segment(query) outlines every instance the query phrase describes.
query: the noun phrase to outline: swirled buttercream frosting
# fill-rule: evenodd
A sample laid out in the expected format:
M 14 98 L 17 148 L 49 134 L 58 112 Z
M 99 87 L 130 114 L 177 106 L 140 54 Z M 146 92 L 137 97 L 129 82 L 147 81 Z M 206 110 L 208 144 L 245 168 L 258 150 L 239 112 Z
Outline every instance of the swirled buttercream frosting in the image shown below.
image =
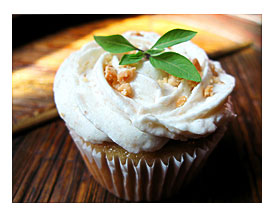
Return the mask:
M 70 55 L 62 64 L 57 72 L 54 83 L 54 98 L 59 113 L 69 127 L 86 141 L 98 144 L 105 142 L 113 142 L 130 152 L 137 153 L 142 151 L 151 152 L 160 149 L 171 139 L 184 141 L 203 137 L 214 132 L 226 116 L 226 109 L 224 105 L 235 84 L 235 79 L 224 71 L 219 62 L 210 60 L 204 50 L 200 48 L 190 41 L 167 48 L 166 51 L 173 51 L 185 56 L 195 65 L 201 76 L 201 82 L 198 83 L 175 77 L 162 70 L 157 69 L 152 66 L 149 60 L 144 59 L 135 64 L 120 66 L 119 62 L 123 54 L 112 54 L 104 50 L 93 41 Z M 123 36 L 138 48 L 144 50 L 149 49 L 160 37 L 157 33 L 143 32 L 126 32 Z

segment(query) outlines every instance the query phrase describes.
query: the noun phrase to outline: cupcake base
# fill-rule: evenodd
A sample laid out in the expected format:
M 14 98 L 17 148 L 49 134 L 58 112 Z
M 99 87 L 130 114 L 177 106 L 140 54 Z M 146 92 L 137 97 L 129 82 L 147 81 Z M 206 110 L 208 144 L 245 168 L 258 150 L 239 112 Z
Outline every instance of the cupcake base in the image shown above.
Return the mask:
M 150 159 L 145 155 L 139 159 L 131 157 L 125 158 L 120 155 L 115 155 L 111 156 L 104 151 L 104 147 L 86 142 L 70 128 L 70 133 L 82 156 L 90 172 L 98 183 L 116 196 L 123 199 L 133 201 L 154 201 L 170 197 L 189 183 L 191 179 L 195 177 L 206 160 L 226 131 L 226 125 L 220 127 L 215 133 L 205 138 L 199 140 L 199 144 L 192 148 L 190 144 L 183 145 L 176 141 L 171 141 L 172 145 L 168 143 L 165 147 L 160 150 L 158 154 L 154 153 L 154 157 Z M 118 145 L 112 144 L 112 150 Z M 169 155 L 161 153 L 167 153 L 167 146 Z M 110 144 L 104 144 L 104 146 L 110 146 Z M 127 156 L 127 151 L 124 152 Z M 175 148 L 179 150 L 172 150 Z M 172 153 L 176 151 L 179 153 Z

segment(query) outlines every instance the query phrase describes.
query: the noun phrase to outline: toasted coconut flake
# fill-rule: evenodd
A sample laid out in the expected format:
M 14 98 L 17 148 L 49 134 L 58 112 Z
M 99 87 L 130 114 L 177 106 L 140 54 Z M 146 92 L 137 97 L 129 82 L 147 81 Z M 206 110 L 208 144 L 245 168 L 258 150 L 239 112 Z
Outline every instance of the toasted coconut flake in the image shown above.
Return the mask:
M 175 87 L 179 87 L 178 86 L 181 82 L 183 79 L 181 78 L 179 78 L 169 74 L 168 81 L 169 84 Z
M 186 103 L 187 99 L 187 97 L 186 96 L 183 96 L 179 97 L 176 103 L 176 107 L 178 107 L 182 106 Z
M 143 37 L 144 35 L 139 32 L 135 32 L 131 33 L 131 35 L 136 36 L 138 36 Z
M 120 85 L 117 89 L 121 94 L 127 97 L 132 97 L 133 93 L 132 89 L 129 83 L 124 83 Z
M 213 85 L 208 85 L 204 90 L 203 94 L 205 98 L 206 97 L 213 96 L 214 95 L 213 90 Z
M 111 86 L 115 85 L 117 82 L 117 72 L 115 68 L 111 65 L 107 65 L 105 68 L 104 75 L 106 79 Z
M 131 67 L 133 68 L 127 69 L 123 71 L 118 74 L 118 81 L 121 83 L 128 83 L 130 82 L 135 78 L 136 74 L 136 67 Z
M 210 64 L 210 68 L 212 72 L 212 73 L 214 76 L 218 76 L 218 72 L 216 71 L 215 66 L 214 64 L 210 63 L 209 66 Z
M 194 58 L 192 62 L 193 64 L 200 73 L 201 71 L 202 70 L 199 62 L 197 58 L 195 58 L 195 60 Z

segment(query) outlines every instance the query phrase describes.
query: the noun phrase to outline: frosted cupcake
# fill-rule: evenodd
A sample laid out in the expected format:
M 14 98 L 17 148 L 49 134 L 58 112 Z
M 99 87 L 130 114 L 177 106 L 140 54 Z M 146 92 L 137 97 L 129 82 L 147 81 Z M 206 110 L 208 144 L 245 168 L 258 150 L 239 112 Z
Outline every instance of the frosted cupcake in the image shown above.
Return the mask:
M 199 72 L 200 82 L 177 77 L 157 67 L 153 60 L 148 59 L 148 54 L 144 55 L 133 63 L 121 65 L 122 58 L 125 53 L 111 53 L 106 51 L 93 40 L 80 50 L 70 55 L 59 68 L 54 83 L 54 95 L 57 108 L 60 115 L 66 123 L 72 137 L 81 153 L 86 164 L 93 177 L 105 188 L 116 196 L 127 200 L 138 201 L 144 200 L 151 201 L 171 196 L 190 181 L 196 174 L 225 132 L 227 124 L 234 115 L 229 97 L 235 85 L 235 79 L 224 71 L 219 63 L 209 60 L 205 52 L 190 41 L 159 49 L 160 54 L 166 52 L 174 52 L 187 58 Z M 126 32 L 123 36 L 139 50 L 130 52 L 138 57 L 138 52 L 148 50 L 157 42 L 160 36 L 154 33 L 144 32 Z

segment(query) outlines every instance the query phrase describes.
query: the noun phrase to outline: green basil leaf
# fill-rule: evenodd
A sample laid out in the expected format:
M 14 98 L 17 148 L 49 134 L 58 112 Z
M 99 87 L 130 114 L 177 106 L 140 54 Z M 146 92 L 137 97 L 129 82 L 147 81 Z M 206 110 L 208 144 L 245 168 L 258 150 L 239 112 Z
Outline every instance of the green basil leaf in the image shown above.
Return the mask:
M 198 82 L 202 81 L 200 75 L 195 67 L 190 60 L 189 60 L 185 57 L 177 53 L 173 52 L 166 52 L 156 56 L 151 56 L 149 59 L 152 65 L 156 68 L 161 69 L 165 71 L 170 74 L 180 78 L 184 78 L 185 79 L 194 81 Z
M 190 40 L 194 37 L 197 32 L 192 31 L 190 30 L 178 29 L 174 29 L 166 33 L 161 37 L 159 39 L 153 46 L 151 49 L 154 48 L 164 48 L 172 46 L 186 41 Z
M 135 63 L 139 61 L 143 58 L 145 54 L 143 52 L 139 51 L 135 54 L 125 54 L 120 61 L 119 65 L 124 65 L 131 64 Z
M 122 53 L 134 50 L 138 50 L 139 49 L 134 46 L 126 39 L 123 36 L 119 35 L 112 35 L 110 36 L 94 36 L 95 41 L 105 50 L 112 53 Z
M 151 55 L 155 55 L 159 54 L 165 50 L 163 49 L 150 49 L 144 52 Z

